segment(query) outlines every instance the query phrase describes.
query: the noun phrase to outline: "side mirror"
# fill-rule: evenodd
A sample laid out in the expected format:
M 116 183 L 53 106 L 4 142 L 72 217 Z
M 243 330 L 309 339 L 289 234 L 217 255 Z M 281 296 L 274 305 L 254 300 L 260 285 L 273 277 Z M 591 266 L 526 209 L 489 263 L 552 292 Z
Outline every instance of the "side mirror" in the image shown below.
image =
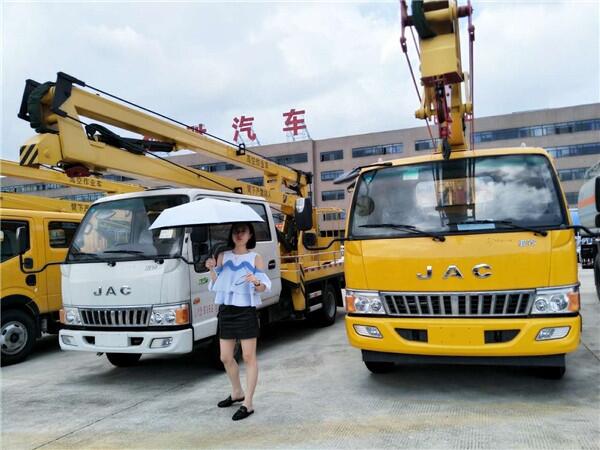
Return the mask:
M 312 232 L 304 232 L 303 235 L 302 242 L 304 247 L 309 248 L 315 247 L 317 243 L 317 238 L 316 233 Z
M 28 247 L 28 239 L 26 227 L 21 226 L 17 228 L 16 232 L 17 246 L 17 254 L 21 255 L 25 253 Z
M 310 198 L 301 198 L 296 200 L 294 217 L 297 226 L 300 231 L 304 231 L 312 229 L 313 225 L 312 208 L 312 202 Z
M 595 219 L 595 226 L 598 228 L 600 228 L 600 214 L 596 214 Z

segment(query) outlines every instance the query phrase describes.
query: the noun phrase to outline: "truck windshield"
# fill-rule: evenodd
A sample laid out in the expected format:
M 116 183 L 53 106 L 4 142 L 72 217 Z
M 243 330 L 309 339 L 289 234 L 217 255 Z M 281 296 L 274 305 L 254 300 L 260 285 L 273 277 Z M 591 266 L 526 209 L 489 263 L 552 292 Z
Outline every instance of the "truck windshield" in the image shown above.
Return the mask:
M 161 257 L 166 258 L 180 255 L 182 244 L 183 229 L 177 228 L 154 230 L 148 230 L 149 227 L 163 210 L 188 202 L 189 198 L 184 195 L 162 195 L 149 197 L 140 197 L 104 202 L 93 205 L 86 214 L 71 245 L 67 259 L 68 262 L 117 260 L 130 259 L 148 259 Z
M 410 228 L 424 232 L 448 234 L 488 231 L 512 231 L 525 228 L 532 231 L 561 226 L 567 223 L 558 183 L 549 161 L 544 155 L 528 154 L 508 155 L 457 159 L 377 169 L 363 173 L 358 181 L 351 209 L 349 237 L 356 238 L 415 236 Z M 376 226 L 379 224 L 392 224 L 395 226 Z

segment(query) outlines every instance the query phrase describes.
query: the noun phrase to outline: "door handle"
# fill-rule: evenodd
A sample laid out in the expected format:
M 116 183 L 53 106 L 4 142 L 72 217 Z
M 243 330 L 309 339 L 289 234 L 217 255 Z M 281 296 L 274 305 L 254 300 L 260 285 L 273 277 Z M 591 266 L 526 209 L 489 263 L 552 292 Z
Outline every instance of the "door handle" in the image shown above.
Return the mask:
M 270 260 L 268 263 L 268 269 L 274 269 L 276 266 L 276 261 L 274 260 Z

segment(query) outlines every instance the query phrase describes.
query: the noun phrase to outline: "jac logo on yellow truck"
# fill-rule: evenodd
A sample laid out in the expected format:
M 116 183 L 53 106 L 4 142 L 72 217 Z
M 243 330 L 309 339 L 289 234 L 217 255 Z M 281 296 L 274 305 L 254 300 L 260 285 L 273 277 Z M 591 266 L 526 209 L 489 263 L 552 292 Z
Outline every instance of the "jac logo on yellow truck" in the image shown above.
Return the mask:
M 475 265 L 472 269 L 472 273 L 474 277 L 482 279 L 490 277 L 492 274 L 492 269 L 490 265 L 484 263 Z M 449 265 L 442 277 L 444 279 L 455 277 L 456 278 L 463 279 L 464 277 L 458 266 L 454 265 Z M 431 279 L 433 274 L 433 270 L 432 266 L 426 266 L 426 274 L 420 273 L 416 274 L 417 278 L 423 280 L 427 280 Z

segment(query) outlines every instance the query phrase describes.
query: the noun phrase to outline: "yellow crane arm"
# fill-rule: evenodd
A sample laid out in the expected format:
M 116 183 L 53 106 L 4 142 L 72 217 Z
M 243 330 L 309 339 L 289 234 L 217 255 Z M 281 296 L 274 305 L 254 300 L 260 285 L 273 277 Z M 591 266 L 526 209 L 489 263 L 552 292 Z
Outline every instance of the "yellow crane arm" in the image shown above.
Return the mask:
M 412 15 L 408 15 L 406 0 L 401 0 L 401 14 L 402 32 L 401 43 L 403 52 L 407 53 L 406 39 L 404 35 L 406 28 L 412 26 L 418 33 L 422 91 L 420 108 L 414 113 L 417 118 L 428 120 L 433 119 L 438 125 L 439 150 L 448 158 L 452 150 L 464 150 L 468 148 L 465 136 L 465 124 L 473 110 L 471 89 L 469 91 L 470 100 L 463 102 L 462 84 L 467 80 L 462 68 L 459 29 L 459 17 L 469 17 L 469 35 L 472 43 L 474 39 L 474 28 L 471 23 L 472 9 L 469 1 L 468 5 L 459 7 L 456 0 L 441 1 L 437 0 L 412 0 L 411 5 Z
M 68 177 L 65 173 L 57 171 L 20 165 L 14 162 L 5 160 L 0 160 L 0 175 L 47 182 L 59 184 L 67 186 L 76 187 L 97 191 L 105 192 L 111 194 L 143 191 L 144 187 L 136 185 L 113 181 L 96 177 Z
M 271 203 L 280 205 L 284 213 L 292 215 L 296 200 L 309 194 L 310 175 L 276 163 L 245 150 L 242 146 L 236 148 L 195 132 L 185 127 L 148 113 L 86 91 L 74 85 L 86 86 L 83 82 L 59 72 L 56 83 L 42 85 L 28 79 L 19 116 L 30 122 L 40 134 L 31 139 L 21 147 L 20 163 L 27 166 L 45 164 L 64 167 L 66 172 L 86 175 L 90 173 L 110 169 L 162 180 L 172 184 L 230 191 L 263 197 Z M 174 151 L 183 149 L 208 154 L 223 161 L 260 171 L 264 177 L 264 187 L 254 185 L 200 170 L 181 167 L 150 154 L 154 151 Z M 123 138 L 104 126 L 108 125 L 144 137 L 149 137 L 157 141 L 145 141 L 141 139 Z M 85 123 L 84 118 L 100 121 L 102 125 Z
M 49 211 L 56 212 L 77 213 L 82 214 L 86 212 L 91 203 L 66 200 L 28 195 L 24 194 L 19 194 L 0 192 L 0 207 L 3 208 L 29 210 Z

